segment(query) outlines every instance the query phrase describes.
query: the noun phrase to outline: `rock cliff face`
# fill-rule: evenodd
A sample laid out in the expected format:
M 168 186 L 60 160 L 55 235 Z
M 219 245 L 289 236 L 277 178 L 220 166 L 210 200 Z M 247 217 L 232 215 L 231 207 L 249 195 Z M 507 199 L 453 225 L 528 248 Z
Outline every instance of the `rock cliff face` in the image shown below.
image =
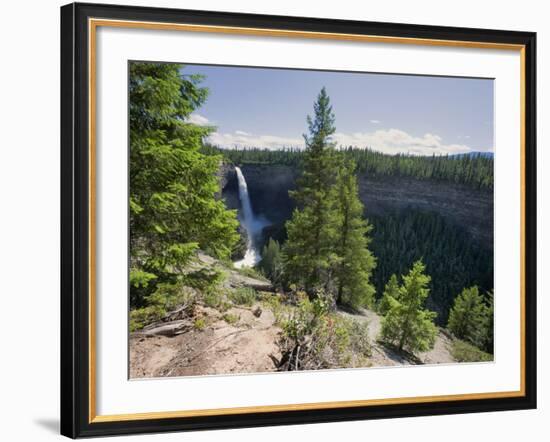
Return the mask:
M 378 177 L 359 174 L 358 180 L 361 200 L 365 206 L 365 216 L 378 216 L 393 212 L 410 208 L 437 212 L 450 221 L 463 227 L 476 239 L 485 246 L 492 248 L 493 236 L 493 195 L 491 191 L 476 190 L 467 186 L 450 183 L 415 179 L 408 177 Z M 243 165 L 241 169 L 247 182 L 253 209 L 257 215 L 262 215 L 275 225 L 279 225 L 291 216 L 294 205 L 287 192 L 295 188 L 298 172 L 295 168 L 279 165 Z M 223 196 L 230 208 L 239 208 L 238 187 L 234 168 L 226 166 L 223 171 Z

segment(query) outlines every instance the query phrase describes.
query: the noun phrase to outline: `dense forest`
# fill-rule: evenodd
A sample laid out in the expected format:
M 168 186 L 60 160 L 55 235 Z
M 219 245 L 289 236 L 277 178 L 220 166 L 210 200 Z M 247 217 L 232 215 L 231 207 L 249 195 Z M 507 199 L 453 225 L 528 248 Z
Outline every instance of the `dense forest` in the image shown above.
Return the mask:
M 453 360 L 490 361 L 493 342 L 492 252 L 479 246 L 461 226 L 457 226 L 433 212 L 406 210 L 383 216 L 370 216 L 360 198 L 358 173 L 386 176 L 407 176 L 422 180 L 454 182 L 485 191 L 493 187 L 493 158 L 481 155 L 417 157 L 406 155 L 388 156 L 368 149 L 338 148 L 331 138 L 336 130 L 336 117 L 327 91 L 323 87 L 313 104 L 313 114 L 308 117 L 304 151 L 259 149 L 225 150 L 207 144 L 207 137 L 214 128 L 192 124 L 188 117 L 204 103 L 210 91 L 201 86 L 202 77 L 182 75 L 182 67 L 174 64 L 134 63 L 130 64 L 130 328 L 133 332 L 153 326 L 176 320 L 178 333 L 189 333 L 189 326 L 197 333 L 209 326 L 209 315 L 234 325 L 240 321 L 234 312 L 245 305 L 259 318 L 263 308 L 273 311 L 274 325 L 282 330 L 276 342 L 281 356 L 276 365 L 278 370 L 296 370 L 370 365 L 371 347 L 377 343 L 414 361 L 420 353 L 432 350 L 443 326 L 453 335 Z M 236 249 L 252 242 L 242 241 L 243 231 L 235 210 L 229 210 L 221 197 L 220 176 L 224 165 L 252 163 L 290 165 L 298 170 L 297 186 L 289 192 L 295 208 L 280 228 L 264 228 L 261 259 L 254 268 L 243 268 L 239 277 L 231 261 Z M 349 320 L 340 313 L 345 309 L 359 315 L 368 310 L 380 316 L 380 330 L 374 339 L 368 333 L 368 322 Z M 266 287 L 273 292 L 256 292 L 257 286 Z
M 365 172 L 377 176 L 407 176 L 423 180 L 444 181 L 467 185 L 477 189 L 493 189 L 493 171 L 494 163 L 492 155 L 481 153 L 475 153 L 459 155 L 444 155 L 422 156 L 402 154 L 390 155 L 375 151 L 371 149 L 350 146 L 334 148 L 355 162 L 357 173 Z M 305 152 L 304 150 L 289 148 L 277 150 L 264 149 L 255 147 L 239 149 L 221 149 L 215 146 L 204 145 L 203 152 L 213 154 L 221 154 L 229 162 L 233 164 L 281 164 L 301 168 Z
M 422 259 L 426 266 L 426 271 L 432 278 L 430 284 L 431 294 L 427 301 L 427 305 L 438 314 L 436 322 L 441 325 L 445 324 L 455 297 L 463 288 L 478 285 L 485 293 L 493 288 L 493 252 L 483 247 L 476 241 L 460 226 L 454 225 L 436 213 L 413 210 L 408 210 L 399 213 L 369 218 L 373 225 L 373 238 L 371 247 L 377 259 L 377 267 L 373 274 L 373 282 L 378 293 L 382 294 L 384 286 L 392 274 L 403 274 L 417 259 Z

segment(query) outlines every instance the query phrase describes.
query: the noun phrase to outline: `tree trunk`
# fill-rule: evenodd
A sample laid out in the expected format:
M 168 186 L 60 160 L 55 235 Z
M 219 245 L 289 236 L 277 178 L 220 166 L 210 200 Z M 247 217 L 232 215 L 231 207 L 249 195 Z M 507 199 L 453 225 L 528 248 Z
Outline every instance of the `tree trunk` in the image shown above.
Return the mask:
M 404 344 L 405 338 L 406 337 L 405 333 L 403 333 L 401 338 L 400 340 L 399 347 L 399 351 L 403 351 Z

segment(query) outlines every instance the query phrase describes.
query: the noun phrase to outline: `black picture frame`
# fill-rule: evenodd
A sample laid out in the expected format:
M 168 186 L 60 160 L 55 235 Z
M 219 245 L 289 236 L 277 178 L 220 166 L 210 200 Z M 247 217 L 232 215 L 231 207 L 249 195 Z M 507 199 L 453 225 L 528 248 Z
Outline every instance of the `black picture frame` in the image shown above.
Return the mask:
M 536 121 L 536 33 L 339 20 L 156 8 L 72 3 L 61 8 L 61 434 L 72 438 L 137 433 L 232 428 L 433 415 L 536 408 Z M 524 366 L 525 382 L 522 396 L 348 407 L 288 411 L 256 412 L 210 416 L 158 418 L 97 422 L 90 420 L 90 376 L 89 372 L 90 354 L 89 266 L 90 246 L 88 234 L 90 223 L 89 203 L 90 193 L 88 176 L 89 102 L 88 66 L 89 58 L 89 18 L 94 18 L 169 23 L 179 23 L 264 29 L 274 29 L 323 33 L 334 33 L 521 45 L 524 49 L 525 112 L 524 143 L 524 293 Z

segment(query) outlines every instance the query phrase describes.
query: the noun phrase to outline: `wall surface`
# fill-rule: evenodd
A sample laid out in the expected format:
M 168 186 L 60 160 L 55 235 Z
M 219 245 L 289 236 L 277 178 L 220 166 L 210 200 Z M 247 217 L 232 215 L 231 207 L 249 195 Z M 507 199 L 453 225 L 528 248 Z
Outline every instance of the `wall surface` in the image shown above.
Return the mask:
M 0 219 L 0 273 L 1 277 L 0 330 L 0 402 L 1 410 L 0 439 L 7 441 L 45 441 L 58 439 L 59 294 L 59 6 L 63 3 L 57 0 L 4 2 L 2 9 L 0 87 L 1 136 L 0 163 L 1 214 Z M 550 141 L 547 130 L 550 93 L 548 88 L 550 35 L 546 2 L 530 0 L 521 2 L 504 0 L 445 2 L 434 0 L 363 2 L 344 0 L 336 2 L 314 2 L 286 0 L 263 2 L 248 0 L 119 0 L 128 4 L 320 17 L 538 31 L 539 187 L 539 226 L 550 221 L 549 203 L 541 190 L 550 188 L 550 175 L 541 173 L 550 166 L 547 145 Z M 285 427 L 132 437 L 120 440 L 139 441 L 301 441 L 367 440 L 374 441 L 488 441 L 547 440 L 550 432 L 550 391 L 548 382 L 550 321 L 539 320 L 539 410 L 528 411 Z M 539 229 L 539 319 L 548 312 L 548 276 L 543 281 L 544 266 L 550 247 L 547 230 Z

